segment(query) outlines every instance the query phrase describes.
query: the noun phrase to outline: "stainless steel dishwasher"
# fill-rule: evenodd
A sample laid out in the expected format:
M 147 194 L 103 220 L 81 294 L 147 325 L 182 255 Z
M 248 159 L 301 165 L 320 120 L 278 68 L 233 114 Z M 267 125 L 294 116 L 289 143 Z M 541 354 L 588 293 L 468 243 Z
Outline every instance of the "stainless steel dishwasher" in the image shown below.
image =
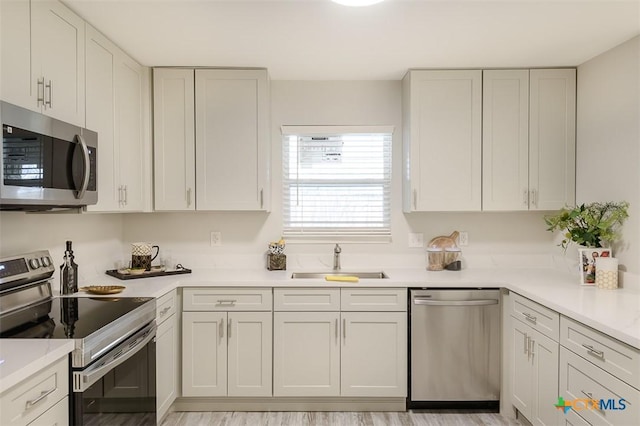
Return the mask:
M 443 290 L 415 289 L 410 291 L 411 338 L 410 343 L 410 389 L 409 408 L 429 408 L 468 407 L 497 409 L 500 395 L 500 291 L 496 289 L 449 289 Z

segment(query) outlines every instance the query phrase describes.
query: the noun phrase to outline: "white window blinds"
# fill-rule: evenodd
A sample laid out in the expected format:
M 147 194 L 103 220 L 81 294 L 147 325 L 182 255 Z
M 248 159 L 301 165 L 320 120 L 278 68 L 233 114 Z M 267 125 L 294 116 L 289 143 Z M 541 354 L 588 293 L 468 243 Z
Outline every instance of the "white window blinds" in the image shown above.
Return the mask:
M 301 237 L 316 239 L 342 237 L 349 239 L 380 237 L 390 238 L 390 205 L 392 128 L 385 128 L 386 132 L 349 132 L 319 133 L 291 132 L 295 127 L 285 129 L 283 140 L 283 234 L 287 237 Z

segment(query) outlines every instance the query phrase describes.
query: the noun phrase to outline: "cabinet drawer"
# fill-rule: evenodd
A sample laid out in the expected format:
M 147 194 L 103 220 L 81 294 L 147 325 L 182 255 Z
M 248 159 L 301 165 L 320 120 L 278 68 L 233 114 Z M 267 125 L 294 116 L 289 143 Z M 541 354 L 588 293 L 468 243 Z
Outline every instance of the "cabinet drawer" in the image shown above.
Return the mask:
M 566 401 L 575 402 L 573 409 L 588 422 L 595 425 L 640 425 L 640 391 L 632 387 L 565 348 L 561 346 L 560 359 L 560 394 Z M 590 399 L 597 401 L 591 406 Z
M 183 311 L 272 311 L 272 292 L 271 288 L 244 288 L 240 289 L 234 288 L 185 288 L 183 291 Z
M 63 398 L 69 393 L 68 357 L 64 356 L 53 364 L 30 377 L 26 380 L 10 389 L 0 396 L 1 413 L 0 418 L 0 425 L 25 425 L 33 421 Z
M 510 315 L 526 323 L 543 334 L 557 341 L 559 340 L 559 313 L 521 296 L 516 293 L 512 293 L 510 298 Z
M 65 397 L 31 423 L 28 426 L 64 426 L 69 424 L 69 406 L 68 397 Z
M 560 340 L 562 345 L 594 364 L 634 387 L 640 390 L 640 351 L 574 320 L 562 316 L 560 324 L 561 328 Z
M 340 288 L 276 288 L 274 291 L 274 311 L 340 311 Z
M 162 296 L 156 300 L 156 322 L 158 326 L 176 312 L 176 291 L 174 290 Z
M 341 311 L 368 311 L 372 312 L 381 311 L 397 311 L 402 312 L 407 310 L 407 289 L 401 289 L 358 288 L 357 289 L 347 288 L 341 288 Z

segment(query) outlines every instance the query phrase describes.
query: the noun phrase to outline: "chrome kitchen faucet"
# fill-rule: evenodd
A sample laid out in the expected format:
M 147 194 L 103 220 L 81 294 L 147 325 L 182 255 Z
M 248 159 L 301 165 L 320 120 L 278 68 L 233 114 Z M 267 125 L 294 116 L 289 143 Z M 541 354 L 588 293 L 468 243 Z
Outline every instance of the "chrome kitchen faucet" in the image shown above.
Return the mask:
M 340 270 L 341 268 L 340 260 L 341 248 L 338 243 L 337 245 L 336 243 L 334 250 L 334 255 L 333 270 L 336 271 Z

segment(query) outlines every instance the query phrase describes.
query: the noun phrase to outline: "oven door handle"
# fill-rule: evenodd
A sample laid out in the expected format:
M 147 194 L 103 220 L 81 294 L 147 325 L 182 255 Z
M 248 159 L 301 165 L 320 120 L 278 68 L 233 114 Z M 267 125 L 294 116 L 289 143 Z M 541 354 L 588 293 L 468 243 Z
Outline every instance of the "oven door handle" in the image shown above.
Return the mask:
M 414 305 L 443 306 L 480 306 L 493 305 L 498 304 L 499 301 L 496 299 L 487 299 L 465 300 L 429 300 L 414 298 Z
M 99 361 L 82 371 L 73 371 L 73 392 L 83 392 L 114 368 L 128 360 L 146 346 L 151 340 L 155 338 L 156 327 L 155 320 L 117 347 L 105 356 L 106 361 Z

